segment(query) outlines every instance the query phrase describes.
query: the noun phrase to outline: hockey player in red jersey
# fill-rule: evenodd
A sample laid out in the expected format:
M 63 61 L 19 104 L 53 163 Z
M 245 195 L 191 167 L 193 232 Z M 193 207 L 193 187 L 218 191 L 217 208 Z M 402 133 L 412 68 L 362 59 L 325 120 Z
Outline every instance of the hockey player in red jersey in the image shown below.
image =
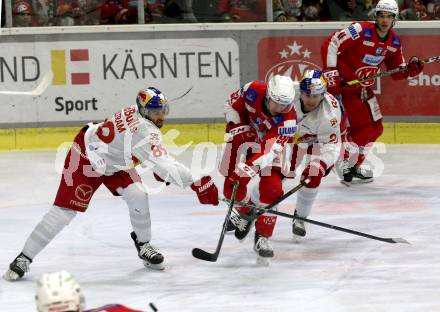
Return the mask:
M 60 271 L 53 273 L 47 273 L 42 275 L 38 282 L 35 298 L 38 312 L 143 312 L 140 310 L 135 310 L 119 304 L 112 304 L 89 310 L 84 310 L 85 300 L 80 285 L 70 273 L 66 271 Z
M 284 177 L 281 171 L 281 164 L 282 152 L 286 143 L 292 141 L 296 127 L 295 114 L 292 108 L 295 94 L 292 80 L 288 77 L 276 75 L 270 79 L 268 83 L 260 81 L 253 81 L 246 84 L 238 91 L 233 93 L 225 105 L 226 129 L 228 141 L 220 167 L 220 171 L 225 177 L 224 194 L 227 199 L 231 197 L 233 183 L 238 180 L 240 184 L 236 197 L 236 201 L 251 202 L 250 193 L 253 193 L 252 200 L 253 204 L 264 205 L 270 204 L 283 195 L 282 182 Z M 276 220 L 275 216 L 262 215 L 257 218 L 255 225 L 254 249 L 261 258 L 273 258 L 273 250 L 268 240 L 271 237 Z M 250 210 L 245 207 L 240 207 L 232 213 L 231 222 L 235 227 L 235 236 L 240 240 L 244 239 L 251 228 L 250 224 L 240 217 L 240 213 L 248 214 Z M 256 184 L 248 187 L 248 184 L 252 177 L 257 177 Z M 244 155 L 244 161 L 240 161 L 240 155 Z
M 144 312 L 141 310 L 136 310 L 132 309 L 120 304 L 110 304 L 101 307 L 88 310 L 80 311 L 81 312 Z
M 377 4 L 375 10 L 375 22 L 357 22 L 333 34 L 322 47 L 322 57 L 324 74 L 328 82 L 328 91 L 342 100 L 342 104 L 348 119 L 348 142 L 344 159 L 337 168 L 344 183 L 364 183 L 373 181 L 373 174 L 371 170 L 361 166 L 368 152 L 368 148 L 383 133 L 382 116 L 378 102 L 370 86 L 375 83 L 373 79 L 353 86 L 344 85 L 345 82 L 374 75 L 378 72 L 382 64 L 389 70 L 405 66 L 405 71 L 393 74 L 392 79 L 404 79 L 417 76 L 423 69 L 424 65 L 423 61 L 416 57 L 412 57 L 407 65 L 402 53 L 401 39 L 392 28 L 396 21 L 398 14 L 398 6 L 394 0 L 380 0 Z
M 164 257 L 150 244 L 151 236 L 151 226 L 148 195 L 134 166 L 138 164 L 151 170 L 155 177 L 161 181 L 165 180 L 181 187 L 190 187 L 197 195 L 200 203 L 218 205 L 218 191 L 210 176 L 205 176 L 200 179 L 194 179 L 189 169 L 169 155 L 163 145 L 160 129 L 169 110 L 167 101 L 163 94 L 155 88 L 150 87 L 139 91 L 135 105 L 123 109 L 105 121 L 97 124 L 90 123 L 79 131 L 66 158 L 59 188 L 53 206 L 43 217 L 28 238 L 22 251 L 10 265 L 3 277 L 7 280 L 18 280 L 29 270 L 29 266 L 33 259 L 64 227 L 68 225 L 78 212 L 85 212 L 95 191 L 103 184 L 116 196 L 121 196 L 127 204 L 133 231 L 130 235 L 134 241 L 138 256 L 143 261 L 145 266 L 155 269 L 163 269 Z

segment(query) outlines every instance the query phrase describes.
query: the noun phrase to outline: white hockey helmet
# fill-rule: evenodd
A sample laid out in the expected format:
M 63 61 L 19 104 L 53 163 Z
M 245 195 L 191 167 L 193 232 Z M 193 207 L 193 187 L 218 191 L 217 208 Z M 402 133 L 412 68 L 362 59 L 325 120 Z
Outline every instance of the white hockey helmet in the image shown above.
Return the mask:
M 399 9 L 397 4 L 395 0 L 379 0 L 375 8 L 375 13 L 377 16 L 377 12 L 383 11 L 384 12 L 388 12 L 394 14 L 396 18 L 397 17 L 399 13 Z
M 81 292 L 80 286 L 73 276 L 68 272 L 63 270 L 55 273 L 47 273 L 42 275 L 38 282 L 35 298 L 38 312 L 50 312 L 55 311 L 60 312 L 69 311 L 82 312 L 84 307 L 84 298 Z
M 295 97 L 295 91 L 294 84 L 291 78 L 286 76 L 276 75 L 269 79 L 266 97 L 271 100 L 277 104 L 282 105 L 286 107 L 286 112 L 292 108 Z

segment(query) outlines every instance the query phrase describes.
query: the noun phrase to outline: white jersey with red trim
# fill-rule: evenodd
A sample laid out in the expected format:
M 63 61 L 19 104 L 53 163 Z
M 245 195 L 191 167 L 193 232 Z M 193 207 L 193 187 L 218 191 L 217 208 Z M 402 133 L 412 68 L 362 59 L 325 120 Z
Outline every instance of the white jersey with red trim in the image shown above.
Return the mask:
M 339 155 L 341 144 L 341 137 L 340 126 L 342 115 L 340 105 L 336 98 L 329 93 L 325 93 L 322 101 L 318 107 L 312 111 L 307 113 L 303 112 L 302 103 L 299 96 L 295 99 L 294 106 L 297 118 L 296 142 L 300 147 L 313 145 L 313 158 L 318 158 L 324 162 L 328 168 L 335 163 Z M 296 81 L 295 86 L 298 95 L 300 95 L 299 85 Z
M 144 118 L 139 114 L 137 106 L 135 105 L 123 109 L 110 118 L 98 124 L 90 124 L 85 134 L 85 143 L 87 156 L 95 171 L 104 175 L 110 175 L 118 171 L 130 169 L 139 162 L 144 167 L 152 169 L 156 174 L 170 182 L 183 187 L 190 185 L 193 181 L 191 173 L 187 167 L 177 161 L 167 153 L 162 141 L 162 135 L 159 128 L 152 122 Z

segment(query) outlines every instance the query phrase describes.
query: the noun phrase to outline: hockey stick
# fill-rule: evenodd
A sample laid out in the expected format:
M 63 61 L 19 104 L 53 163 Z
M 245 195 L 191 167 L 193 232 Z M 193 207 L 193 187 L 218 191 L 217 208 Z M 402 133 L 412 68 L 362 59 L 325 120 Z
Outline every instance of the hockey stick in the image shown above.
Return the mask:
M 239 182 L 234 182 L 232 192 L 231 199 L 229 203 L 227 212 L 219 239 L 216 249 L 214 253 L 210 253 L 206 251 L 199 248 L 194 248 L 192 251 L 192 255 L 196 258 L 207 261 L 215 262 L 218 258 L 223 242 L 227 227 L 230 217 L 235 201 L 237 191 L 239 186 Z
M 38 86 L 34 89 L 30 91 L 0 91 L 0 95 L 25 95 L 38 96 L 40 95 L 46 90 L 50 83 L 53 77 L 53 75 L 52 71 L 48 71 L 41 80 Z
M 261 207 L 247 203 L 239 202 L 238 204 L 251 208 L 253 213 L 249 215 L 240 214 L 240 217 L 250 222 L 252 221 L 257 217 L 261 215 L 272 208 L 277 205 L 288 197 L 295 193 L 308 183 L 310 182 L 310 181 L 309 177 L 289 191 L 284 194 L 274 202 L 272 204 L 262 207 Z M 222 200 L 226 202 L 231 202 L 227 199 L 224 199 L 224 198 L 220 200 Z
M 346 82 L 344 83 L 349 86 L 350 86 L 361 83 L 367 81 L 375 79 L 379 77 L 386 76 L 401 72 L 407 70 L 408 64 L 407 66 L 391 70 L 378 73 L 375 75 L 369 76 L 361 79 L 357 79 Z M 440 56 L 436 56 L 428 58 L 422 62 L 426 64 L 432 63 L 438 61 L 440 61 Z
M 193 86 L 191 87 L 185 92 L 181 95 L 177 97 L 170 100 L 172 102 L 180 99 L 187 95 L 193 88 Z
M 355 235 L 364 237 L 389 243 L 404 243 L 409 244 L 409 242 L 402 238 L 384 238 L 357 231 L 329 224 L 298 216 L 272 210 L 268 209 L 265 207 L 260 207 L 253 205 L 245 205 L 250 208 L 258 211 L 258 216 L 264 213 L 268 213 L 289 218 L 291 219 L 295 219 L 310 223 L 316 225 L 336 230 L 348 233 Z

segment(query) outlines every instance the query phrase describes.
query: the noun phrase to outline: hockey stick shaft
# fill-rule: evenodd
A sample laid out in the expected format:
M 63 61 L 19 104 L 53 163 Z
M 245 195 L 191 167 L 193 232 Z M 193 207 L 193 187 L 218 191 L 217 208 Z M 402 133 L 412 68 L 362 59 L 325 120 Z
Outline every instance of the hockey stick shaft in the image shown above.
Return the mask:
M 295 193 L 299 190 L 304 186 L 310 182 L 310 180 L 311 179 L 307 178 L 306 179 L 292 189 L 281 196 L 281 197 L 271 204 L 265 207 L 264 206 L 264 210 L 270 210 L 288 197 Z
M 386 238 L 380 237 L 365 233 L 353 230 L 322 222 L 316 221 L 311 219 L 305 218 L 298 216 L 272 210 L 268 210 L 264 209 L 264 213 L 268 213 L 273 214 L 279 216 L 286 217 L 291 219 L 295 219 L 323 227 L 329 228 L 335 230 L 344 232 L 363 237 L 388 243 L 405 243 L 409 244 L 409 242 L 402 238 Z
M 246 206 L 252 209 L 253 213 L 250 215 L 239 215 L 243 218 L 250 222 L 260 215 L 261 215 L 266 211 L 271 209 L 290 196 L 295 193 L 308 183 L 310 182 L 310 178 L 306 178 L 306 179 L 289 191 L 284 194 L 274 202 L 271 204 L 263 207 L 259 207 L 251 204 L 245 203 L 238 203 L 241 205 Z M 230 203 L 231 202 L 227 199 L 222 199 L 225 201 Z
M 386 76 L 401 72 L 407 70 L 407 66 L 405 66 L 405 67 L 393 69 L 393 70 L 386 71 L 378 73 L 375 75 L 369 76 L 361 79 L 357 79 L 349 81 L 345 83 L 346 85 L 350 86 L 378 78 L 384 76 Z M 438 61 L 440 61 L 440 56 L 435 56 L 425 59 L 423 62 L 426 64 L 432 63 Z
M 225 232 L 226 234 L 227 225 L 229 221 L 233 206 L 234 206 L 236 196 L 239 184 L 236 180 L 233 185 L 231 199 L 228 206 L 228 210 L 224 221 L 222 229 L 216 249 L 214 253 L 209 253 L 199 248 L 194 248 L 192 251 L 192 255 L 196 258 L 207 261 L 215 262 L 218 258 L 224 240 Z

